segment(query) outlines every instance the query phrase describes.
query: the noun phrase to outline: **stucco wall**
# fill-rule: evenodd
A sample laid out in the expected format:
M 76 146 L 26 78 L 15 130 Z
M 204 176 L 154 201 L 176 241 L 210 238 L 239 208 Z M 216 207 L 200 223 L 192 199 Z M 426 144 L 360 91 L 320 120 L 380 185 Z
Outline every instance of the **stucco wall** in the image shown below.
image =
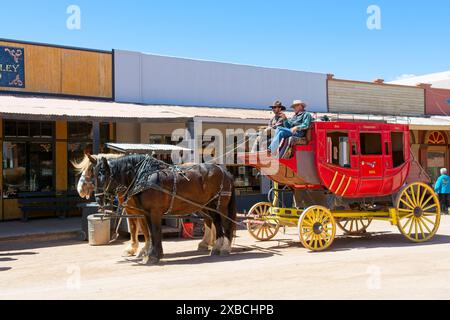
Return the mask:
M 304 99 L 309 105 L 309 111 L 327 111 L 326 75 L 324 74 L 248 66 L 242 65 L 185 59 L 143 54 L 134 52 L 115 50 L 115 95 L 117 101 L 153 104 L 161 104 L 224 107 L 255 108 L 266 108 L 276 99 L 281 99 L 287 106 L 295 99 Z

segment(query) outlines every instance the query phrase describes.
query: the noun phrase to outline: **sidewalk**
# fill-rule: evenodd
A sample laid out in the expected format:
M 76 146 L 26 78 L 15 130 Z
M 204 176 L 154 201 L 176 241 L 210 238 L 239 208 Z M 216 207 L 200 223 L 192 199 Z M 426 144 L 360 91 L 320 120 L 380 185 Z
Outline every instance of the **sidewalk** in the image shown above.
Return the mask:
M 75 218 L 60 219 L 56 218 L 48 219 L 31 220 L 27 222 L 14 221 L 10 222 L 0 222 L 0 242 L 15 241 L 40 240 L 44 241 L 57 240 L 76 239 L 80 237 L 81 227 L 81 217 L 73 217 Z

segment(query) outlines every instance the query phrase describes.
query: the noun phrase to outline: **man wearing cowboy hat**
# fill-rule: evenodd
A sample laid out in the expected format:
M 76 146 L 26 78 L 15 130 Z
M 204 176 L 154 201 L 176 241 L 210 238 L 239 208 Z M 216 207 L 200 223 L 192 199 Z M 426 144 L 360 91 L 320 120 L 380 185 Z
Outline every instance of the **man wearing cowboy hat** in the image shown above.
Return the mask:
M 274 113 L 274 117 L 270 120 L 267 130 L 275 130 L 279 128 L 284 126 L 284 121 L 286 117 L 283 112 L 286 111 L 286 107 L 279 101 L 278 100 L 273 103 L 274 104 L 270 107 Z
M 252 148 L 252 152 L 256 152 L 263 139 L 266 143 L 270 137 L 269 131 L 270 132 L 284 126 L 284 121 L 286 117 L 283 112 L 286 111 L 286 107 L 277 99 L 269 108 L 273 110 L 274 116 L 269 122 L 268 125 L 262 133 L 258 135 Z
M 288 119 L 284 113 L 280 116 L 283 118 L 283 123 L 284 127 L 279 127 L 274 138 L 273 139 L 271 144 L 270 149 L 273 155 L 278 155 L 278 149 L 282 140 L 293 136 L 297 137 L 302 138 L 306 136 L 306 132 L 310 127 L 313 119 L 311 114 L 305 110 L 307 106 L 306 103 L 301 100 L 295 100 L 291 106 L 294 110 L 295 114 L 291 119 Z

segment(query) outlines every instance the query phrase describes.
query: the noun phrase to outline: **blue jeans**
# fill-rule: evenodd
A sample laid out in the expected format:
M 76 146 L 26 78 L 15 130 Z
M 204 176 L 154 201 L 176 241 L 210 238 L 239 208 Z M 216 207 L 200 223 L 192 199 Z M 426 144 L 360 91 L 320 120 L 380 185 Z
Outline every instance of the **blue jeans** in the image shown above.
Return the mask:
M 275 136 L 272 140 L 272 142 L 269 148 L 269 150 L 273 153 L 278 153 L 278 149 L 282 140 L 294 136 L 291 131 L 291 130 L 287 128 L 281 127 L 276 130 L 276 132 Z M 297 137 L 304 137 L 305 134 L 304 131 L 299 131 L 294 135 Z

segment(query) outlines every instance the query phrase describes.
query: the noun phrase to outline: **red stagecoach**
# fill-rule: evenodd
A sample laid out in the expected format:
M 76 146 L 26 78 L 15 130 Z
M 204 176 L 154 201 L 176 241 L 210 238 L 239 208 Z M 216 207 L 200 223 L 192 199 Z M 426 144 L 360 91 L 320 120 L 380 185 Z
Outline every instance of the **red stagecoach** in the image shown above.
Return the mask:
M 438 197 L 429 185 L 430 179 L 413 157 L 410 150 L 410 133 L 408 125 L 390 124 L 379 122 L 315 122 L 309 131 L 306 139 L 302 139 L 293 145 L 288 159 L 273 159 L 265 152 L 240 154 L 247 165 L 257 168 L 276 183 L 270 194 L 271 202 L 256 204 L 249 212 L 247 223 L 249 231 L 256 239 L 263 241 L 272 239 L 279 230 L 280 226 L 298 226 L 299 230 L 300 240 L 305 247 L 315 251 L 325 250 L 334 242 L 337 225 L 348 234 L 364 233 L 373 220 L 383 220 L 397 226 L 402 234 L 412 241 L 421 242 L 430 240 L 438 230 L 440 222 L 440 209 Z M 286 191 L 295 193 L 292 208 L 285 208 L 283 196 Z M 285 186 L 282 190 L 279 185 Z

